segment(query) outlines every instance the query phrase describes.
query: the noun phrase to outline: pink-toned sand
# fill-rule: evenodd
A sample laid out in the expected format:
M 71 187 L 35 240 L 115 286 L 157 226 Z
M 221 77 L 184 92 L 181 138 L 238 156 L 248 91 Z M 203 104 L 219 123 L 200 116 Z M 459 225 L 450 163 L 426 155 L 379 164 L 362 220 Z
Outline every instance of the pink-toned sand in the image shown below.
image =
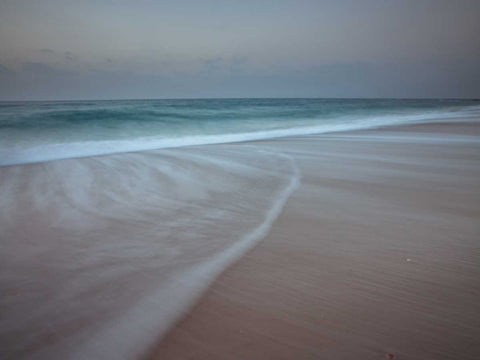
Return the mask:
M 279 139 L 255 143 L 286 153 L 295 159 L 302 175 L 301 186 L 289 199 L 282 213 L 265 239 L 218 278 L 198 304 L 160 341 L 147 358 L 162 360 L 203 359 L 276 359 L 473 359 L 480 359 L 480 123 L 455 122 L 448 124 L 417 125 L 337 134 Z

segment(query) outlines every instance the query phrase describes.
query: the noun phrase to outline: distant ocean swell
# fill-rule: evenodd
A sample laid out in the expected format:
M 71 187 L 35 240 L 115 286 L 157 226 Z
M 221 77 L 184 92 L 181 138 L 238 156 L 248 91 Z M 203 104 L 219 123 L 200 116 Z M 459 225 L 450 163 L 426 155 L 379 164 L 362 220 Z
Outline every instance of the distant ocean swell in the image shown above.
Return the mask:
M 25 103 L 0 103 L 0 165 L 7 165 L 47 161 L 51 160 L 195 145 L 226 143 L 289 136 L 351 130 L 397 124 L 420 122 L 463 116 L 480 111 L 479 101 L 463 100 L 364 100 L 288 99 L 230 99 L 226 100 L 167 100 Z

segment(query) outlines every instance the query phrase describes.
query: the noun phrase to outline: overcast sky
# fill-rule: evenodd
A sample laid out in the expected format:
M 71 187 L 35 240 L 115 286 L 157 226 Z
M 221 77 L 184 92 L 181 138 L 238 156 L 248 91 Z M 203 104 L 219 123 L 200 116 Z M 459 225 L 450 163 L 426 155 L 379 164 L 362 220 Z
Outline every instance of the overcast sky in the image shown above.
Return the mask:
M 0 99 L 102 99 L 127 98 L 251 97 L 480 97 L 480 0 L 204 0 L 84 0 L 0 0 Z

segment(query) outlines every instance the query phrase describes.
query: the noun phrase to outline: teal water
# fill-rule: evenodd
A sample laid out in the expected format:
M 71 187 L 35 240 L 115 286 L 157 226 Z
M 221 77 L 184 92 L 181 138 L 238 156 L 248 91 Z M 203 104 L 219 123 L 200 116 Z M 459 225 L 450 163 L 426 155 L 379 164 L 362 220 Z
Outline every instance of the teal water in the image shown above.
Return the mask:
M 303 134 L 309 134 L 356 129 L 460 116 L 467 112 L 480 108 L 479 101 L 438 99 L 433 100 L 365 99 L 190 99 L 184 100 L 71 101 L 67 102 L 0 102 L 0 165 L 44 161 L 56 159 L 200 144 L 233 142 Z

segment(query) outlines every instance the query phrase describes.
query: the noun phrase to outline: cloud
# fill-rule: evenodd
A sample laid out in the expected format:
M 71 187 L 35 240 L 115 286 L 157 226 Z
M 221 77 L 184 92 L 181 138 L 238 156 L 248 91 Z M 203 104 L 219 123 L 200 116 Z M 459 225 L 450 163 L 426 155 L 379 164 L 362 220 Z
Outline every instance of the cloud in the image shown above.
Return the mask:
M 96 65 L 91 63 L 86 66 L 69 65 L 67 69 L 43 62 L 29 61 L 25 63 L 14 72 L 6 66 L 0 65 L 0 100 L 61 99 L 169 98 L 210 97 L 439 97 L 480 97 L 480 84 L 476 79 L 480 78 L 480 70 L 474 62 L 438 63 L 398 62 L 394 63 L 342 62 L 295 68 L 279 67 L 267 73 L 254 68 L 246 58 L 225 58 L 220 56 L 197 60 L 196 65 L 200 65 L 200 71 L 192 72 L 190 68 L 183 71 L 166 69 L 160 73 L 155 69 L 141 72 L 130 66 L 123 66 L 121 62 L 113 66 L 105 66 L 105 59 Z
M 231 73 L 239 73 L 244 71 L 246 66 L 248 62 L 248 58 L 246 57 L 236 56 L 232 58 L 230 62 L 229 69 Z
M 4 74 L 9 73 L 13 73 L 10 69 L 2 64 L 0 64 L 0 73 Z
M 54 50 L 47 48 L 44 48 L 40 49 L 40 52 L 46 54 L 54 54 L 55 52 Z
M 41 74 L 46 74 L 51 73 L 55 70 L 52 67 L 44 63 L 38 62 L 29 62 L 31 61 L 23 63 L 21 69 L 22 73 Z
M 219 71 L 222 67 L 224 61 L 222 57 L 212 57 L 214 58 L 203 59 L 202 62 L 202 72 L 209 73 L 211 73 Z
M 71 52 L 70 51 L 66 51 L 64 54 L 66 62 L 67 61 L 72 62 L 76 60 L 77 59 L 75 55 Z

